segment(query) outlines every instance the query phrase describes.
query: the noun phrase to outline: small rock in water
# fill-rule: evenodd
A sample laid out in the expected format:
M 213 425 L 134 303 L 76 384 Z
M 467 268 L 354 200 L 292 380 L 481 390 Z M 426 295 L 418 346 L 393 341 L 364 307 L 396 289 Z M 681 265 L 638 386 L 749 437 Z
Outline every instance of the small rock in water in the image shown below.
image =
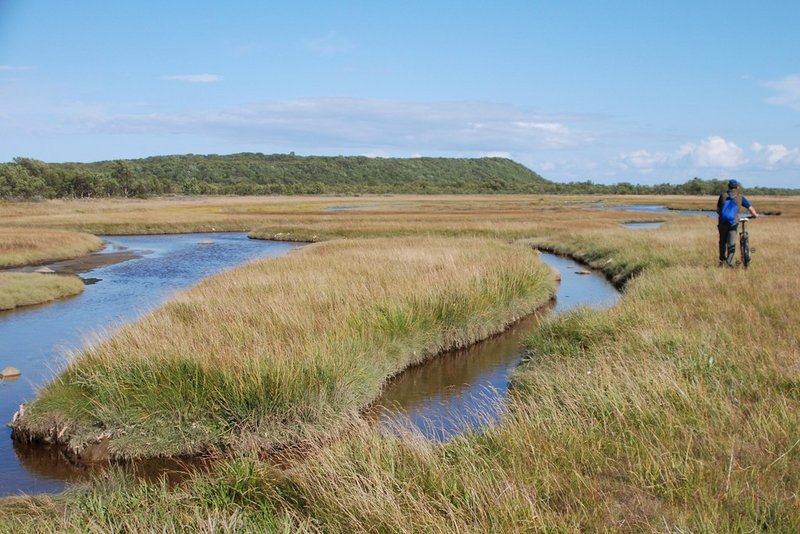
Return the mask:
M 34 272 L 38 273 L 47 274 L 52 274 L 56 272 L 52 269 L 48 267 L 39 267 L 41 268 L 37 268 Z
M 214 241 L 209 239 L 203 239 L 198 241 L 198 244 L 204 244 L 202 245 L 213 244 L 214 242 Z
M 13 367 L 7 367 L 0 372 L 0 379 L 14 379 L 20 376 L 21 372 L 17 369 Z
M 590 275 L 591 273 L 591 271 L 585 270 L 578 270 L 580 271 L 575 271 L 575 274 L 582 275 Z

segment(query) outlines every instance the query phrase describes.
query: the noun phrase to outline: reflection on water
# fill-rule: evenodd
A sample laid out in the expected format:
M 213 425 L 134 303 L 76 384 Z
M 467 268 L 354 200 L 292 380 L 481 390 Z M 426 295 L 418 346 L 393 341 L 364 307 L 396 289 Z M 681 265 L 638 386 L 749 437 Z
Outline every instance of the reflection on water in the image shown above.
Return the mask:
M 603 203 L 598 203 L 593 205 L 593 209 L 604 210 L 625 211 L 651 213 L 678 213 L 686 215 L 703 215 L 715 218 L 718 216 L 715 209 L 707 210 L 674 209 L 670 209 L 662 205 L 639 204 L 621 205 L 610 205 Z
M 561 272 L 561 281 L 554 306 L 520 322 L 504 333 L 465 349 L 451 351 L 422 365 L 409 369 L 398 376 L 390 383 L 368 416 L 379 420 L 382 427 L 388 430 L 410 428 L 418 430 L 427 437 L 441 441 L 466 430 L 499 420 L 509 385 L 509 373 L 522 359 L 524 338 L 538 327 L 541 321 L 551 313 L 559 314 L 580 305 L 601 308 L 612 306 L 620 294 L 600 273 L 595 272 L 588 276 L 576 274 L 585 268 L 571 260 L 549 254 L 542 254 L 541 259 Z
M 353 210 L 364 209 L 368 210 L 381 208 L 383 206 L 377 205 L 337 205 L 323 208 L 323 210 L 328 211 L 348 211 Z
M 18 460 L 29 476 L 38 479 L 41 485 L 49 484 L 56 491 L 64 488 L 66 484 L 88 480 L 95 476 L 102 475 L 104 469 L 108 468 L 110 462 L 99 462 L 95 464 L 77 464 L 68 460 L 60 447 L 40 443 L 32 444 L 13 442 L 14 451 Z M 125 470 L 141 480 L 152 481 L 164 479 L 169 483 L 179 483 L 195 472 L 209 470 L 215 460 L 199 457 L 160 459 L 159 458 L 129 462 L 114 462 L 116 468 Z M 22 492 L 31 493 L 19 487 L 14 493 Z M 13 493 L 4 489 L 4 494 Z
M 52 268 L 61 272 L 77 272 L 92 282 L 81 295 L 51 303 L 0 313 L 0 369 L 11 365 L 23 371 L 22 377 L 14 382 L 0 382 L 0 495 L 60 491 L 64 488 L 64 481 L 81 475 L 80 471 L 64 472 L 69 467 L 66 462 L 52 463 L 53 472 L 48 472 L 46 459 L 34 460 L 32 452 L 15 451 L 10 437 L 11 431 L 5 426 L 21 403 L 33 399 L 37 388 L 54 377 L 63 365 L 65 352 L 78 349 L 90 340 L 153 309 L 178 291 L 190 287 L 202 279 L 253 259 L 283 254 L 300 245 L 289 243 L 251 240 L 243 233 L 189 234 L 162 236 L 133 236 L 108 238 L 109 243 L 104 252 L 75 261 L 52 264 Z M 206 239 L 211 244 L 199 244 Z
M 556 303 L 551 303 L 548 309 L 522 320 L 503 333 L 467 348 L 448 352 L 421 365 L 406 370 L 387 386 L 371 415 L 380 419 L 385 426 L 398 424 L 401 428 L 410 421 L 415 426 L 420 428 L 426 436 L 440 440 L 452 435 L 469 426 L 479 426 L 502 416 L 502 403 L 494 402 L 506 388 L 509 369 L 519 360 L 525 335 L 535 329 Z
M 637 229 L 655 229 L 661 227 L 663 224 L 663 222 L 627 222 L 623 224 L 626 228 Z

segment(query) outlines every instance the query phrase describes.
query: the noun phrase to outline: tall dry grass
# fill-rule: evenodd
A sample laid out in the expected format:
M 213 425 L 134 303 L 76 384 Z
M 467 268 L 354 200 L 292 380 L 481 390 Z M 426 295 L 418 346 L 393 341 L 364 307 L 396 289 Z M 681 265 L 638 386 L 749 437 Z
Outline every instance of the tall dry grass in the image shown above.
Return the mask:
M 37 229 L 14 227 L 0 228 L 0 269 L 56 261 L 78 257 L 104 248 L 102 240 L 93 235 L 59 230 Z
M 750 224 L 755 260 L 748 271 L 716 268 L 713 262 L 713 238 L 704 225 L 685 223 L 653 236 L 614 236 L 608 257 L 614 260 L 607 268 L 625 270 L 632 257 L 652 258 L 643 275 L 629 282 L 622 304 L 604 313 L 581 312 L 552 322 L 529 341 L 531 355 L 514 380 L 520 399 L 506 440 L 522 429 L 538 429 L 524 434 L 523 450 L 537 451 L 530 468 L 544 474 L 537 481 L 555 507 L 566 512 L 556 522 L 580 518 L 583 526 L 597 528 L 663 529 L 681 531 L 797 531 L 800 526 L 800 451 L 796 450 L 800 439 L 800 329 L 800 315 L 792 304 L 800 295 L 796 258 L 800 250 L 798 221 L 772 218 Z M 561 244 L 590 257 L 597 253 L 581 239 L 571 238 Z
M 638 196 L 484 195 L 480 196 L 376 196 L 352 198 L 337 197 L 177 197 L 151 199 L 90 199 L 56 200 L 32 203 L 0 203 L 0 226 L 68 229 L 103 235 L 227 231 L 257 231 L 259 237 L 270 237 L 279 233 L 297 240 L 318 240 L 328 237 L 352 237 L 366 234 L 380 236 L 415 235 L 422 232 L 440 235 L 499 235 L 515 238 L 527 237 L 538 228 L 573 226 L 576 218 L 588 223 L 612 226 L 626 220 L 669 219 L 680 216 L 672 213 L 645 214 L 630 212 L 611 212 L 592 209 L 599 204 L 664 204 L 669 206 L 714 209 L 717 197 Z M 780 211 L 787 215 L 800 212 L 800 199 L 793 197 L 758 197 L 751 199 L 758 209 Z M 336 211 L 327 210 L 336 206 L 356 206 L 360 209 Z
M 429 239 L 357 240 L 316 245 L 283 258 L 256 262 L 206 281 L 98 345 L 82 352 L 57 380 L 45 387 L 17 424 L 16 433 L 55 437 L 75 447 L 100 435 L 111 436 L 111 453 L 119 457 L 194 453 L 217 447 L 236 447 L 246 440 L 266 447 L 295 441 L 351 417 L 377 397 L 386 378 L 442 350 L 469 344 L 495 333 L 548 301 L 552 291 L 552 275 L 529 248 L 485 239 Z
M 529 357 L 513 377 L 515 395 L 502 424 L 437 445 L 414 436 L 385 436 L 356 423 L 337 442 L 312 445 L 309 460 L 282 474 L 258 459 L 235 458 L 175 489 L 151 483 L 138 484 L 117 475 L 61 497 L 7 499 L 0 506 L 11 527 L 54 531 L 62 529 L 179 530 L 182 523 L 193 529 L 333 532 L 520 532 L 543 531 L 800 532 L 800 360 L 798 256 L 800 252 L 800 225 L 796 200 L 789 199 L 781 217 L 759 219 L 750 226 L 754 257 L 749 271 L 716 268 L 716 229 L 710 219 L 666 217 L 667 224 L 658 231 L 636 231 L 618 227 L 633 214 L 550 208 L 525 222 L 521 214 L 508 218 L 509 207 L 481 218 L 475 204 L 467 209 L 477 221 L 424 209 L 403 215 L 393 230 L 412 233 L 473 231 L 477 226 L 495 223 L 502 233 L 519 224 L 528 244 L 552 249 L 589 260 L 625 285 L 625 296 L 608 311 L 579 310 L 550 322 L 528 340 Z M 338 231 L 372 231 L 362 215 L 350 217 Z M 304 224 L 319 224 L 315 215 L 303 215 Z

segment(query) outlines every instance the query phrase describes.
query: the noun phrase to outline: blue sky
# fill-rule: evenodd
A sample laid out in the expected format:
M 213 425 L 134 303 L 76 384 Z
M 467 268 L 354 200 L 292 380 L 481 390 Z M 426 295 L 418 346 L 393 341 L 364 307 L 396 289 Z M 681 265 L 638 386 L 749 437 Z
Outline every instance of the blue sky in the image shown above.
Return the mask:
M 284 2 L 177 0 L 118 2 L 92 0 L 0 0 L 0 162 L 20 155 L 50 161 L 88 161 L 179 153 L 290 152 L 307 155 L 510 157 L 554 181 L 591 180 L 597 182 L 680 183 L 692 178 L 738 178 L 747 185 L 800 187 L 800 2 L 684 1 L 659 2 L 401 1 Z

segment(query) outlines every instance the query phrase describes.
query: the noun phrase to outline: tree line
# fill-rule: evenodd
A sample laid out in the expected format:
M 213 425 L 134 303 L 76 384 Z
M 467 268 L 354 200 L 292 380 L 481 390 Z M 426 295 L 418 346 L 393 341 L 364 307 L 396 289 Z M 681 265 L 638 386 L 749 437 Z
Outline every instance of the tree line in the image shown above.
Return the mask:
M 696 195 L 717 194 L 725 188 L 725 180 L 704 180 L 695 178 L 683 184 L 638 185 L 624 182 L 612 185 L 596 184 L 590 181 L 565 183 L 551 182 L 522 165 L 505 158 L 390 158 L 299 156 L 292 154 L 273 154 L 244 153 L 229 155 L 178 155 L 87 163 L 50 163 L 28 158 L 15 158 L 13 162 L 0 164 L 0 199 L 90 198 L 113 197 L 145 197 L 172 194 L 199 195 L 433 194 L 542 193 L 567 194 L 677 194 Z M 772 188 L 748 188 L 748 194 L 797 195 L 800 190 Z

